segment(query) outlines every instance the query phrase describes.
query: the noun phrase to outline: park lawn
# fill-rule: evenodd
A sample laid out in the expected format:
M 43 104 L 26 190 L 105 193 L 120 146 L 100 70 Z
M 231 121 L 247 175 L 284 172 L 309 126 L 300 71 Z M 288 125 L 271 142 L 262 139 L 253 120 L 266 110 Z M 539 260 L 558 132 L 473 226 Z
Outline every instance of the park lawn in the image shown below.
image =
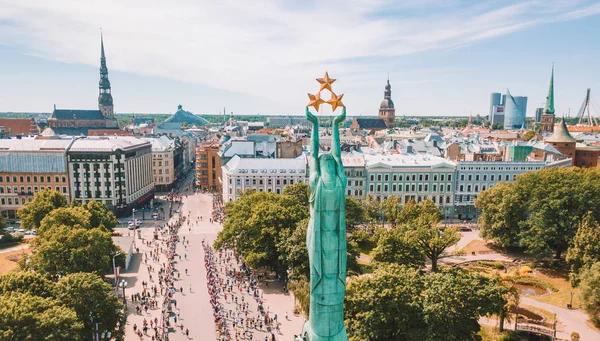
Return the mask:
M 22 254 L 29 254 L 32 252 L 28 249 L 23 249 L 25 250 L 18 250 L 10 252 L 2 253 L 0 253 L 0 275 L 3 274 L 7 273 L 12 270 L 18 266 L 17 262 L 10 260 L 15 258 L 15 256 L 18 256 Z
M 566 308 L 571 299 L 571 291 L 573 291 L 573 307 L 580 307 L 579 292 L 579 288 L 572 289 L 569 280 L 563 276 L 557 273 L 542 269 L 536 269 L 534 276 L 553 285 L 559 291 L 553 292 L 549 295 L 539 296 L 529 296 L 530 298 L 560 307 Z

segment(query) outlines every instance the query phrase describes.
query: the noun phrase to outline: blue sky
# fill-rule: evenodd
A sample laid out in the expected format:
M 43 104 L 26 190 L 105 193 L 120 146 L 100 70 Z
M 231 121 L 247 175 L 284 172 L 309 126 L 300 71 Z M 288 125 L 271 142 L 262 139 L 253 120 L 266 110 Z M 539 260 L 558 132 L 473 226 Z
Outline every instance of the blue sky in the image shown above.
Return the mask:
M 247 1 L 151 0 L 96 1 L 52 0 L 3 0 L 0 4 L 0 111 L 27 111 L 50 112 L 52 107 L 92 109 L 97 104 L 100 26 L 104 33 L 108 68 L 117 112 L 174 112 L 178 104 L 195 113 L 219 113 L 225 105 L 227 112 L 257 114 L 302 114 L 308 99 L 305 93 L 318 91 L 317 79 L 327 70 L 331 77 L 339 79 L 333 84 L 334 92 L 343 93 L 349 115 L 374 115 L 383 96 L 384 84 L 389 73 L 397 115 L 462 115 L 487 113 L 490 93 L 510 90 L 512 94 L 529 96 L 528 117 L 545 101 L 552 61 L 555 65 L 555 112 L 576 114 L 589 86 L 596 103 L 600 102 L 600 46 L 596 44 L 600 30 L 600 2 L 579 0 L 483 1 L 433 0 L 332 0 L 310 1 L 274 0 Z

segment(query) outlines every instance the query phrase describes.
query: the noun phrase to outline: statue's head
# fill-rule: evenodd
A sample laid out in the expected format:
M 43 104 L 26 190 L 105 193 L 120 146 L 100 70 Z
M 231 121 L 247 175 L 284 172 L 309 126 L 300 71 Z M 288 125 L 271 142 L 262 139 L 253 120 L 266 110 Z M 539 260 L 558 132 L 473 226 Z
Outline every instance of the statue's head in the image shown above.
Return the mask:
M 328 154 L 323 154 L 319 156 L 319 167 L 321 171 L 321 176 L 335 175 L 337 171 L 336 168 L 336 164 L 335 160 L 331 154 L 327 153 Z

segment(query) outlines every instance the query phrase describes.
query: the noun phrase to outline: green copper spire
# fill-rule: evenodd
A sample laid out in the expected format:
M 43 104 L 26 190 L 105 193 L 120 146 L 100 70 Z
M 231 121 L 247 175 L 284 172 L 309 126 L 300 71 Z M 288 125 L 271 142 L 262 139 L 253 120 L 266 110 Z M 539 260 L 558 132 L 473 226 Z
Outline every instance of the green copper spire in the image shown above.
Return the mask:
M 554 106 L 554 64 L 552 64 L 552 71 L 550 83 L 544 111 L 545 114 L 550 114 L 554 115 L 555 111 Z
M 100 70 L 99 91 L 98 102 L 99 108 L 103 113 L 104 117 L 113 117 L 113 100 L 111 92 L 111 85 L 108 76 L 108 72 L 103 41 L 103 36 L 101 32 L 101 51 Z

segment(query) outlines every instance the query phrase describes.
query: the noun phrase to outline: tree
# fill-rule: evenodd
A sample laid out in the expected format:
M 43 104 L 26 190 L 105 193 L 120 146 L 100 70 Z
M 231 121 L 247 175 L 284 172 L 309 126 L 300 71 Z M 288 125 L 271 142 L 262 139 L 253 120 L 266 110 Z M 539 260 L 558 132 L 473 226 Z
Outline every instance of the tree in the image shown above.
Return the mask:
M 432 220 L 432 223 L 437 223 L 441 218 L 441 213 L 439 209 L 435 203 L 431 200 L 427 199 L 418 204 L 414 200 L 410 199 L 402 208 L 402 210 L 398 213 L 397 218 L 396 224 L 400 225 L 404 224 L 409 225 L 413 225 L 418 219 L 422 217 L 427 216 Z
M 600 170 L 559 167 L 525 173 L 517 177 L 515 183 L 505 184 L 503 188 L 496 190 L 497 185 L 488 191 L 481 193 L 476 201 L 476 207 L 482 211 L 482 234 L 506 246 L 511 244 L 524 247 L 526 252 L 540 259 L 548 258 L 554 253 L 555 258 L 560 258 L 570 245 L 582 219 L 590 211 L 597 222 L 600 218 L 600 198 L 597 194 L 600 190 Z
M 118 222 L 117 218 L 111 210 L 105 205 L 100 202 L 93 200 L 91 200 L 81 206 L 90 213 L 90 225 L 93 227 L 98 227 L 103 226 L 110 231 L 111 231 L 117 226 Z
M 0 276 L 0 295 L 6 294 L 10 294 L 11 292 L 15 292 L 38 296 L 45 298 L 54 297 L 55 292 L 54 289 L 54 283 L 43 277 L 40 273 L 19 271 L 20 272 L 10 272 Z
M 72 310 L 62 305 L 56 300 L 52 298 L 45 298 L 24 293 L 3 293 L 0 298 L 0 339 L 5 340 L 37 340 L 42 339 L 48 341 L 76 341 L 83 340 L 80 336 L 83 326 L 82 322 L 78 319 L 76 313 Z
M 526 140 L 528 141 L 531 140 L 534 136 L 535 138 L 536 132 L 532 130 L 531 130 L 526 132 L 521 136 Z
M 457 227 L 449 227 L 442 229 L 437 226 L 437 221 L 435 215 L 428 214 L 422 216 L 417 219 L 413 226 L 407 226 L 406 232 L 409 239 L 413 241 L 432 262 L 432 271 L 436 273 L 438 260 L 446 248 L 456 243 L 460 240 L 460 235 Z
M 267 192 L 258 192 L 243 196 L 234 202 L 227 203 L 225 209 L 227 218 L 222 231 L 218 232 L 215 248 L 223 247 L 235 250 L 236 254 L 243 255 L 248 265 L 254 268 L 265 267 L 273 270 L 283 275 L 287 269 L 285 263 L 281 260 L 277 245 L 281 239 L 282 231 L 296 225 L 298 221 L 307 216 L 291 210 L 282 205 L 282 197 L 286 199 L 288 204 L 295 208 L 293 197 L 286 195 L 282 196 Z
M 61 225 L 48 230 L 33 240 L 32 245 L 36 252 L 32 254 L 29 263 L 22 265 L 26 268 L 33 269 L 52 278 L 61 275 L 78 272 L 92 272 L 101 275 L 110 271 L 112 264 L 111 256 L 117 252 L 124 253 L 112 242 L 111 233 L 102 228 L 87 229 Z
M 392 229 L 396 227 L 396 222 L 401 211 L 402 210 L 401 205 L 401 198 L 395 195 L 390 195 L 381 202 L 381 206 L 382 212 L 387 221 L 392 225 Z
M 580 296 L 584 311 L 586 311 L 596 326 L 600 327 L 600 262 L 598 262 L 582 273 L 580 287 L 581 289 Z
M 487 240 L 493 240 L 498 246 L 507 247 L 517 245 L 519 240 L 520 222 L 526 220 L 525 209 L 525 200 L 527 199 L 518 192 L 513 184 L 504 182 L 500 182 L 477 195 L 474 203 L 476 208 L 482 212 L 478 220 L 481 228 L 481 237 Z
M 443 340 L 448 341 L 456 341 L 471 340 L 480 331 L 479 320 L 480 316 L 500 313 L 507 303 L 505 297 L 508 289 L 493 279 L 474 273 L 470 273 L 461 269 L 453 269 L 425 277 L 425 289 L 422 295 L 424 297 L 423 308 L 424 319 L 427 326 L 427 336 L 424 340 L 433 341 Z
M 345 323 L 351 340 L 359 340 L 380 341 L 395 340 L 399 341 L 408 340 L 423 340 L 426 328 L 423 317 L 423 298 L 421 294 L 424 289 L 424 278 L 418 270 L 391 264 L 378 267 L 372 275 L 353 278 L 348 281 L 345 304 Z
M 389 263 L 400 265 L 405 265 L 415 267 L 421 267 L 425 265 L 425 254 L 421 248 L 414 242 L 405 236 L 405 231 L 398 229 L 391 229 L 393 230 L 383 232 L 379 239 L 375 248 L 372 252 L 373 260 L 378 262 Z
M 380 215 L 380 210 L 381 206 L 379 201 L 373 196 L 373 195 L 369 194 L 365 197 L 367 199 L 362 202 L 365 212 L 365 218 L 370 222 L 376 222 L 378 219 Z
M 570 265 L 573 283 L 578 284 L 578 277 L 582 271 L 588 269 L 594 264 L 600 261 L 600 225 L 594 218 L 591 212 L 590 212 L 583 217 L 573 241 L 572 245 L 568 250 L 566 258 L 567 263 Z
M 309 221 L 309 219 L 304 219 L 297 224 L 295 228 L 282 231 L 282 237 L 277 247 L 280 251 L 281 261 L 285 263 L 287 267 L 290 271 L 289 278 L 293 280 L 308 279 L 310 274 L 309 265 L 308 250 L 306 246 L 306 237 Z
M 60 207 L 49 212 L 41 222 L 37 230 L 38 234 L 42 235 L 47 231 L 59 226 L 70 226 L 74 228 L 83 228 L 87 229 L 91 228 L 91 215 L 85 208 L 78 206 L 73 207 Z
M 352 230 L 362 223 L 366 220 L 365 215 L 366 214 L 365 209 L 359 200 L 355 199 L 354 197 L 348 196 L 346 199 L 345 207 L 346 211 L 346 220 L 347 230 Z
M 78 317 L 83 323 L 84 327 L 80 335 L 83 340 L 88 340 L 92 338 L 96 328 L 96 323 L 99 323 L 100 333 L 105 332 L 110 332 L 116 339 L 122 333 L 119 329 L 119 323 L 121 319 L 120 311 L 122 306 L 117 296 L 112 293 L 113 288 L 96 274 L 79 272 L 67 275 L 59 280 L 56 286 L 57 297 L 65 306 L 74 310 Z
M 296 183 L 285 187 L 283 191 L 283 195 L 288 195 L 293 197 L 298 200 L 299 204 L 305 207 L 308 207 L 311 194 L 310 188 L 308 184 L 301 182 Z
M 21 227 L 28 229 L 38 228 L 43 218 L 54 209 L 67 206 L 67 201 L 64 195 L 57 191 L 48 188 L 36 193 L 32 201 L 27 203 L 17 211 L 17 215 L 21 218 Z

